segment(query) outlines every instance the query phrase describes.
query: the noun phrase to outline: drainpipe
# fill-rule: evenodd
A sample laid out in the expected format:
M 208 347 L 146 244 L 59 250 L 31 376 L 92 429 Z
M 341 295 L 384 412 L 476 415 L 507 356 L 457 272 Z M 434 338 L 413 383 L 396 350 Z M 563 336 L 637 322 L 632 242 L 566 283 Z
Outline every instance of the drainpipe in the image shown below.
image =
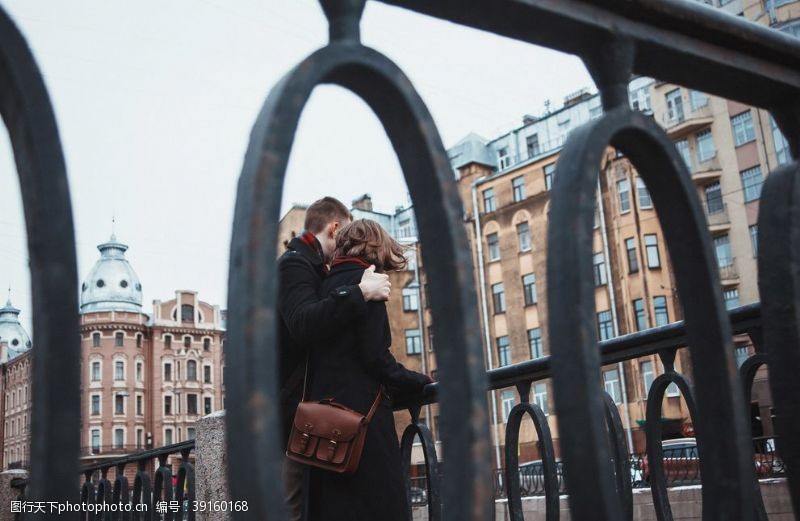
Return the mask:
M 483 249 L 482 242 L 482 236 L 477 194 L 477 186 L 483 182 L 487 177 L 483 176 L 472 183 L 472 200 L 475 225 L 475 239 L 479 279 L 481 306 L 481 311 L 484 328 L 484 336 L 488 368 L 490 370 L 494 368 L 493 356 L 489 324 L 488 306 L 486 294 Z M 497 422 L 497 407 L 496 392 L 492 389 L 491 393 L 492 420 L 495 437 L 495 445 L 496 467 L 498 471 L 498 479 L 502 480 L 502 475 L 499 471 L 501 467 L 501 459 L 499 445 L 499 428 Z
M 421 372 L 428 375 L 427 364 L 427 357 L 428 351 L 425 344 L 425 338 L 424 315 L 422 302 L 423 290 L 419 267 L 421 257 L 420 254 L 420 242 L 417 240 L 414 247 L 415 253 L 415 265 L 414 272 L 415 280 L 418 286 L 417 291 L 418 291 L 417 314 L 422 346 L 421 361 Z M 428 403 L 425 407 L 425 424 L 430 429 L 431 406 Z
M 608 286 L 613 333 L 615 337 L 619 335 L 618 316 L 616 310 L 615 289 L 610 267 L 611 261 L 609 252 L 607 232 L 601 188 L 600 180 L 598 176 L 596 195 L 600 216 L 600 222 L 604 256 L 606 260 L 605 264 L 606 270 L 606 277 Z M 620 381 L 622 393 L 624 421 L 625 420 L 627 440 L 629 447 L 629 452 L 634 450 L 630 417 L 628 409 L 628 401 L 627 388 L 623 362 L 618 362 L 617 366 L 620 377 Z M 636 189 L 635 182 L 631 185 L 631 193 Z M 632 198 L 632 200 L 636 205 L 636 200 Z

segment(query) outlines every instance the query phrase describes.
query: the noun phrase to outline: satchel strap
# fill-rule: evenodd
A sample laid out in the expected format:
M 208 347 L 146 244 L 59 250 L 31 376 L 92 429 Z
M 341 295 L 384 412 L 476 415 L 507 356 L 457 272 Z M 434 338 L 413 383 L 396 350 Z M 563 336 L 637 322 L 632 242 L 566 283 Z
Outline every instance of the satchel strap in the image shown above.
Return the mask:
M 374 415 L 381 401 L 384 390 L 384 386 L 380 385 L 377 395 L 368 413 L 365 418 L 367 423 L 369 423 Z M 303 382 L 303 391 L 301 401 L 305 402 L 306 400 L 308 372 L 309 360 L 310 354 L 309 352 L 306 359 L 305 372 Z
M 377 395 L 366 417 L 366 423 L 369 423 L 374 415 L 381 401 L 384 390 L 383 384 L 379 388 Z

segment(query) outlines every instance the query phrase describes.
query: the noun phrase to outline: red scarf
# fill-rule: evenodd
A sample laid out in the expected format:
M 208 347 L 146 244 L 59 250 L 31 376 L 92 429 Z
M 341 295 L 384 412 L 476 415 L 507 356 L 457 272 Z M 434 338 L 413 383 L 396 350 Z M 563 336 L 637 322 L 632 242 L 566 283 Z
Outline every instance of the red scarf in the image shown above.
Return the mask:
M 318 240 L 313 233 L 306 231 L 300 236 L 301 240 L 312 248 L 319 256 L 323 263 L 322 265 L 322 269 L 325 274 L 327 274 L 329 270 L 327 265 L 324 263 L 325 258 L 324 253 L 320 244 Z
M 365 268 L 369 268 L 370 264 L 364 260 L 358 257 L 352 256 L 337 256 L 331 263 L 331 268 L 340 264 L 351 263 L 356 264 Z

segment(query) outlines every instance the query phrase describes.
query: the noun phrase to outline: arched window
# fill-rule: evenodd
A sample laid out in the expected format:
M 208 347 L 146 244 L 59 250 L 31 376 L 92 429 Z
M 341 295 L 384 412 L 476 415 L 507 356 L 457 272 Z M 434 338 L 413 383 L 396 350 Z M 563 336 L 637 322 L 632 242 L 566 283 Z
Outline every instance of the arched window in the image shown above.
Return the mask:
M 181 322 L 194 322 L 194 307 L 189 304 L 182 304 L 181 307 Z
M 197 362 L 193 360 L 189 360 L 187 363 L 187 380 L 192 381 L 197 381 Z

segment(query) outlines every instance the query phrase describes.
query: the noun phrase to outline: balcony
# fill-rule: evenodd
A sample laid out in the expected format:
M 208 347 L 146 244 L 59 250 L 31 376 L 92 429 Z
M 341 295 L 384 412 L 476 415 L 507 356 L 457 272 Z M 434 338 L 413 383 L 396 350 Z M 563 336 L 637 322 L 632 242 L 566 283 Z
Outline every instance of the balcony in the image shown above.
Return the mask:
M 661 121 L 662 126 L 666 131 L 670 137 L 674 139 L 699 130 L 710 125 L 713 121 L 713 116 L 711 112 L 710 105 L 707 104 L 692 110 L 688 108 L 671 109 L 666 111 L 662 116 Z
M 723 287 L 728 287 L 736 285 L 740 282 L 738 271 L 735 262 L 735 258 L 731 258 L 729 259 L 723 259 L 720 263 L 719 269 L 720 275 L 720 282 Z M 723 261 L 727 262 L 727 265 L 722 265 Z
M 727 207 L 725 203 L 717 203 L 709 204 L 707 201 L 703 203 L 704 212 L 709 230 L 714 233 L 726 231 L 730 228 L 730 219 L 727 211 Z
M 699 163 L 692 162 L 689 166 L 693 180 L 698 183 L 705 183 L 718 180 L 721 176 L 722 168 L 719 162 L 718 156 L 715 155 L 714 157 L 706 161 Z

